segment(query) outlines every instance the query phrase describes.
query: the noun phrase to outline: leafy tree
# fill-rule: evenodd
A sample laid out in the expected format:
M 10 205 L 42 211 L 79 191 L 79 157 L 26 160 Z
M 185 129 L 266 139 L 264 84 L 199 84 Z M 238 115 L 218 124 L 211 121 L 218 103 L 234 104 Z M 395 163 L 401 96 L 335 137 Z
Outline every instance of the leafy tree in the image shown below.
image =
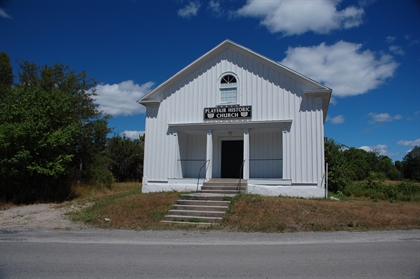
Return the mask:
M 0 100 L 2 100 L 7 93 L 11 90 L 13 83 L 14 76 L 13 75 L 12 67 L 10 63 L 10 59 L 8 55 L 4 52 L 0 52 Z
M 67 65 L 59 64 L 52 66 L 46 65 L 42 67 L 30 62 L 25 61 L 21 61 L 19 75 L 20 87 L 27 88 L 38 86 L 49 92 L 54 89 L 59 89 L 70 96 L 69 103 L 70 101 L 71 111 L 67 117 L 71 118 L 73 122 L 78 123 L 79 127 L 79 132 L 75 139 L 75 155 L 74 160 L 73 175 L 79 179 L 86 180 L 94 179 L 95 158 L 98 153 L 104 152 L 106 144 L 106 138 L 111 129 L 107 126 L 110 115 L 105 115 L 99 111 L 93 101 L 95 93 L 92 89 L 97 83 L 95 79 L 91 78 L 84 72 L 77 73 Z
M 401 174 L 396 167 L 392 162 L 392 160 L 387 156 L 379 156 L 379 161 L 376 166 L 376 168 L 375 168 L 377 172 L 380 172 L 386 175 L 386 177 L 392 180 L 397 180 L 401 179 Z
M 402 161 L 402 165 L 404 177 L 406 179 L 415 180 L 420 181 L 420 148 L 419 146 L 415 146 L 411 151 L 406 154 Z
M 75 139 L 78 134 L 78 123 L 74 123 L 67 115 L 72 111 L 69 102 L 70 96 L 57 89 L 47 92 L 39 87 L 25 88 L 15 88 L 5 97 L 0 105 L 0 181 L 2 194 L 6 200 L 14 200 L 18 202 L 28 202 L 43 197 L 49 199 L 54 199 L 67 191 L 63 179 L 69 172 L 74 155 L 74 149 Z M 59 188 L 53 190 L 54 186 Z
M 107 156 L 109 159 L 109 168 L 118 182 L 131 181 L 139 181 L 143 174 L 144 141 L 144 136 L 141 136 L 140 138 L 133 141 L 128 138 L 116 136 L 110 139 L 109 139 L 106 151 Z
M 343 150 L 345 147 L 345 145 L 338 143 L 332 139 L 325 138 L 324 146 L 325 154 L 325 162 L 328 163 L 328 180 L 329 190 L 335 192 L 339 191 L 343 191 L 345 187 L 349 181 L 349 170 L 347 162 L 344 156 Z
M 401 175 L 397 168 L 392 164 L 392 160 L 388 156 L 379 155 L 379 153 L 375 151 L 366 151 L 362 149 L 352 147 L 343 151 L 346 159 L 349 165 L 349 173 L 351 180 L 361 181 L 367 179 L 370 175 L 371 172 L 382 172 L 387 178 L 391 179 L 396 180 L 400 179 Z
M 398 171 L 402 174 L 402 170 L 403 172 L 402 167 L 402 162 L 400 161 L 396 161 L 395 160 L 394 165 Z
M 88 76 L 85 72 L 77 73 L 66 66 L 59 64 L 41 67 L 33 63 L 21 61 L 18 76 L 19 82 L 11 86 L 10 93 L 0 102 L 0 186 L 1 192 L 0 197 L 9 200 L 28 202 L 43 199 L 60 199 L 65 197 L 68 190 L 68 185 L 72 180 L 97 181 L 104 177 L 107 171 L 103 163 L 103 159 L 106 145 L 106 137 L 110 130 L 107 125 L 109 116 L 102 113 L 93 102 L 95 92 L 91 90 L 96 85 L 96 81 Z
M 369 154 L 368 152 L 362 149 L 352 147 L 343 151 L 345 158 L 349 165 L 350 170 L 350 178 L 353 180 L 362 180 L 368 177 L 370 171 L 373 171 L 374 166 L 370 165 L 372 160 L 370 158 L 372 153 Z

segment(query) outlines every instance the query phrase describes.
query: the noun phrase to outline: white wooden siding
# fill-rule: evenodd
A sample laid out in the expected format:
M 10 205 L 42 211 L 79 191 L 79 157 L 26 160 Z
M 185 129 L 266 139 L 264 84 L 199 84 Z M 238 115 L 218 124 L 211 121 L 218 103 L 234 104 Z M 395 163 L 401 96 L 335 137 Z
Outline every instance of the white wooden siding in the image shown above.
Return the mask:
M 282 132 L 268 133 L 253 133 L 251 130 L 250 135 L 250 178 L 282 178 L 282 164 L 283 160 L 282 151 Z
M 203 108 L 219 105 L 220 98 L 219 81 L 220 76 L 227 72 L 233 72 L 237 77 L 238 105 L 252 105 L 252 119 L 246 120 L 214 120 L 213 123 L 230 122 L 247 122 L 292 119 L 291 127 L 284 133 L 270 133 L 254 134 L 250 131 L 251 158 L 256 157 L 267 151 L 256 143 L 261 142 L 267 143 L 270 148 L 279 142 L 281 147 L 287 146 L 287 150 L 278 149 L 284 153 L 288 161 L 281 164 L 290 164 L 277 172 L 278 165 L 262 166 L 252 169 L 250 175 L 259 176 L 278 177 L 279 173 L 285 178 L 290 178 L 293 182 L 312 183 L 318 183 L 321 178 L 323 170 L 323 113 L 318 98 L 307 98 L 302 92 L 306 89 L 311 89 L 312 84 L 300 78 L 293 79 L 293 74 L 284 73 L 270 67 L 269 63 L 252 59 L 241 52 L 228 49 L 203 64 L 197 69 L 164 90 L 160 106 L 147 106 L 145 165 L 144 174 L 150 180 L 164 180 L 181 175 L 177 166 L 179 157 L 196 155 L 200 157 L 205 157 L 206 144 L 205 131 L 199 136 L 187 136 L 189 154 L 178 154 L 177 149 L 181 141 L 179 136 L 168 128 L 168 124 L 185 123 L 203 123 Z M 196 170 L 194 167 L 186 167 L 181 170 L 182 175 L 192 176 Z M 217 162 L 213 161 L 213 171 L 217 174 Z M 284 154 L 269 154 L 278 157 Z M 216 145 L 212 152 L 217 152 Z M 262 174 L 263 169 L 267 172 Z

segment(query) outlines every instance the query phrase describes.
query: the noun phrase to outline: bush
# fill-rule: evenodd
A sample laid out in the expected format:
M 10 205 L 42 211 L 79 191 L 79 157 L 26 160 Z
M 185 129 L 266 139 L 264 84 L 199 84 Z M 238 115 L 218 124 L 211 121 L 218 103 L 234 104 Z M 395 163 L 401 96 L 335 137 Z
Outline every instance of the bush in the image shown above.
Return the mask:
M 403 182 L 396 184 L 391 185 L 387 185 L 382 181 L 371 179 L 361 182 L 353 182 L 348 184 L 343 193 L 348 196 L 361 197 L 368 197 L 368 198 L 395 201 L 413 201 L 417 202 L 420 201 L 420 184 L 411 182 Z

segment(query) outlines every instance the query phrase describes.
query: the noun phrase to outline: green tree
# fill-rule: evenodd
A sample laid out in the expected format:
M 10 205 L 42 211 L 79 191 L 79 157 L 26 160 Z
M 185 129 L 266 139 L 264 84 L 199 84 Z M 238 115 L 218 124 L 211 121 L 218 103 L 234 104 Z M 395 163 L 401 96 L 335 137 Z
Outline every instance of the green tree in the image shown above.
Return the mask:
M 84 181 L 95 180 L 95 173 L 97 154 L 105 151 L 106 141 L 106 136 L 112 131 L 108 126 L 108 120 L 111 115 L 105 115 L 100 111 L 94 103 L 93 99 L 96 94 L 93 89 L 97 84 L 96 80 L 90 77 L 84 72 L 77 73 L 67 65 L 57 63 L 52 66 L 46 65 L 42 67 L 27 61 L 21 61 L 19 75 L 19 87 L 27 88 L 38 86 L 49 92 L 54 89 L 59 89 L 70 96 L 69 103 L 70 101 L 71 111 L 68 115 L 74 123 L 78 123 L 79 127 L 79 132 L 75 139 L 75 148 L 74 164 L 72 170 L 72 176 Z
M 420 181 L 420 147 L 416 146 L 411 150 L 411 151 L 406 154 L 402 161 L 402 165 L 404 177 L 406 179 L 415 180 Z
M 138 139 L 132 141 L 124 136 L 122 137 L 116 136 L 110 139 L 109 139 L 106 151 L 107 156 L 109 159 L 109 168 L 118 182 L 131 181 L 139 181 L 143 174 L 144 141 L 144 136 L 142 136 Z
M 36 64 L 21 60 L 18 76 L 19 82 L 11 87 L 11 93 L 3 99 L 0 105 L 0 178 L 1 196 L 8 200 L 16 200 L 20 199 L 29 202 L 42 199 L 59 199 L 65 197 L 70 181 L 75 180 L 94 181 L 104 177 L 107 171 L 103 161 L 107 135 L 111 130 L 108 126 L 109 116 L 99 111 L 93 100 L 95 93 L 92 89 L 96 86 L 96 81 L 88 76 L 85 72 L 77 73 L 68 66 L 60 64 L 40 67 Z
M 4 97 L 0 105 L 0 181 L 3 198 L 20 202 L 29 202 L 39 199 L 58 199 L 67 192 L 68 183 L 65 183 L 64 178 L 69 172 L 74 156 L 74 143 L 79 131 L 78 123 L 74 123 L 67 115 L 71 112 L 71 107 L 69 102 L 70 96 L 57 89 L 47 92 L 39 87 L 33 87 L 28 89 L 16 88 Z
M 362 180 L 368 178 L 369 172 L 374 170 L 374 166 L 370 165 L 372 161 L 370 157 L 374 154 L 358 148 L 351 147 L 343 151 L 344 155 L 349 167 L 350 176 L 351 180 Z
M 393 165 L 392 160 L 388 157 L 383 155 L 379 155 L 378 151 L 366 151 L 362 149 L 352 147 L 344 150 L 344 155 L 347 162 L 349 166 L 349 175 L 351 180 L 355 180 L 359 181 L 367 179 L 370 175 L 371 172 L 380 172 L 384 174 L 387 178 L 391 179 L 396 180 L 400 179 L 401 175 L 400 171 Z
M 14 76 L 13 75 L 12 67 L 10 63 L 10 57 L 4 52 L 0 52 L 0 100 L 2 100 L 7 93 L 11 90 L 13 83 Z
M 389 179 L 393 180 L 397 180 L 401 179 L 401 174 L 400 172 L 392 162 L 392 160 L 387 156 L 383 156 L 383 155 L 378 157 L 379 161 L 376 166 L 376 171 L 379 172 L 383 173 Z
M 329 190 L 335 192 L 339 191 L 343 191 L 349 181 L 349 171 L 348 164 L 344 156 L 344 151 L 345 145 L 338 143 L 332 139 L 326 138 L 324 139 L 325 161 L 328 164 L 328 180 Z

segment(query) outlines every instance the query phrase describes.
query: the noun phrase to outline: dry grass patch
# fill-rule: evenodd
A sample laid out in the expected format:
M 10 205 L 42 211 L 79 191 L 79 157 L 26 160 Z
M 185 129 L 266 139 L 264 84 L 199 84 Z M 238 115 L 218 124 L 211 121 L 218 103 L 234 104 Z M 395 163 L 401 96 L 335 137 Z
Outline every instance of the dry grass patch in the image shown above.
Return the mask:
M 109 188 L 102 185 L 86 184 L 75 184 L 71 186 L 71 194 L 72 198 L 83 198 L 96 197 L 113 194 L 120 192 L 129 191 L 136 189 L 141 189 L 141 183 L 137 182 L 127 182 L 123 183 L 115 183 Z
M 102 228 L 135 229 L 159 229 L 168 227 L 160 222 L 179 197 L 180 193 L 154 193 L 142 194 L 140 188 L 126 185 L 129 190 L 125 191 L 117 188 L 117 194 L 99 196 L 92 199 L 95 204 L 91 207 L 78 212 L 70 213 L 70 219 L 77 221 L 83 221 L 88 224 L 93 226 Z
M 105 227 L 108 226 L 113 228 L 136 229 L 157 229 L 166 227 L 165 224 L 159 223 L 168 212 L 171 207 L 179 197 L 179 193 L 149 193 L 126 197 L 117 200 L 102 210 L 100 216 L 99 224 Z M 105 221 L 105 217 L 109 219 L 109 221 Z
M 10 202 L 4 202 L 0 201 L 0 210 L 5 210 L 10 208 L 16 206 L 16 205 Z
M 276 232 L 366 230 L 411 229 L 420 228 L 420 203 L 408 202 L 391 203 L 387 201 L 372 202 L 372 199 L 350 198 L 346 201 L 312 200 L 277 197 L 266 197 L 255 195 L 239 195 L 233 199 L 232 203 L 220 226 L 214 227 L 209 229 L 225 229 L 233 231 L 250 232 Z M 103 228 L 154 230 L 163 229 L 198 229 L 194 226 L 189 227 L 166 224 L 160 222 L 181 194 L 176 192 L 142 193 L 138 183 L 116 183 L 108 191 L 97 191 L 95 196 L 90 196 L 92 191 L 86 196 L 76 200 L 88 202 L 93 206 L 69 214 L 71 219 L 77 221 L 82 221 L 92 226 Z
M 252 195 L 244 195 L 236 200 L 225 217 L 223 222 L 223 226 L 228 229 L 237 231 L 254 232 L 285 232 L 310 231 L 366 230 L 401 229 L 409 229 L 420 228 L 420 205 L 416 203 L 401 202 L 397 203 L 391 203 L 383 201 L 379 202 L 373 202 L 369 200 L 336 201 L 314 200 L 310 200 L 275 197 L 264 197 Z

